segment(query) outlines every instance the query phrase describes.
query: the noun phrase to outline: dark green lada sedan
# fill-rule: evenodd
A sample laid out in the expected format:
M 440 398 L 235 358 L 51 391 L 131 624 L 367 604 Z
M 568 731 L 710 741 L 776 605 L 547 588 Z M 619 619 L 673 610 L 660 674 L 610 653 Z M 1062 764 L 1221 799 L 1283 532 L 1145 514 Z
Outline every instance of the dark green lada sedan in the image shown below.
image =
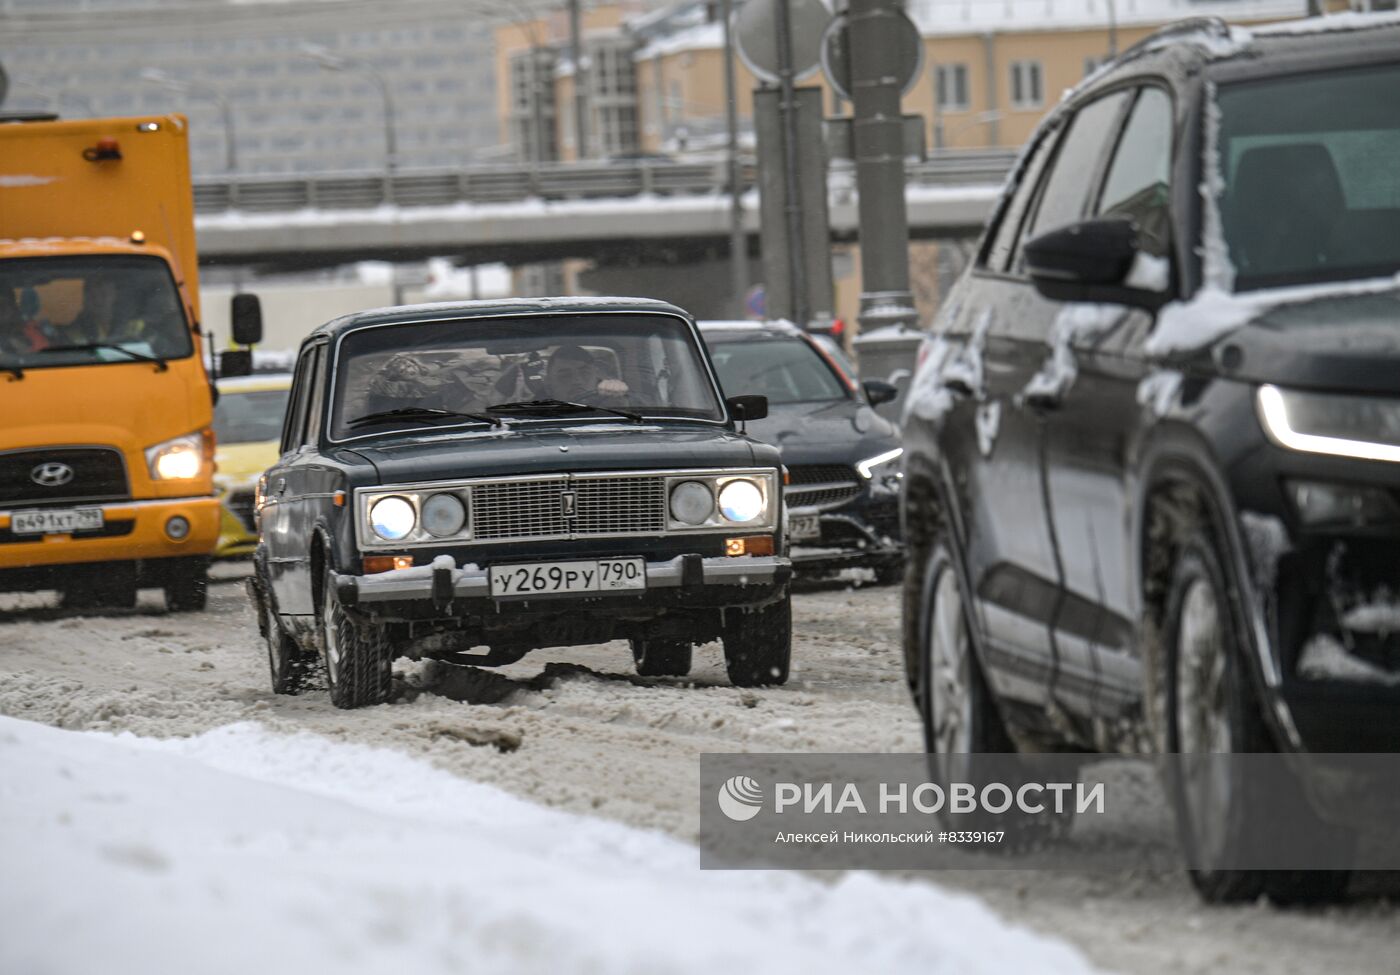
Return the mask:
M 278 461 L 264 476 L 258 499 L 260 535 L 251 587 L 267 642 L 274 690 L 295 694 L 321 659 L 335 705 L 351 708 L 388 699 L 393 659 L 402 656 L 490 666 L 514 662 L 532 649 L 628 639 L 639 674 L 686 675 L 694 645 L 722 639 L 729 678 L 736 685 L 781 684 L 787 678 L 792 635 L 780 468 L 777 450 L 743 435 L 743 424 L 767 413 L 762 396 L 724 397 L 691 316 L 671 305 L 651 300 L 568 298 L 453 303 L 378 309 L 344 317 L 317 328 L 301 346 Z

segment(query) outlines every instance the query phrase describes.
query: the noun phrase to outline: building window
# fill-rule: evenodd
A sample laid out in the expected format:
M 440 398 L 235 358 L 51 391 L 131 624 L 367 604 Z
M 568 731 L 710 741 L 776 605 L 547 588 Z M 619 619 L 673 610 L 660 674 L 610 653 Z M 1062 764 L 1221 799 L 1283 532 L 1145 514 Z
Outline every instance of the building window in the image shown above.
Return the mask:
M 558 159 L 554 74 L 556 53 L 547 49 L 517 51 L 510 59 L 511 116 L 510 126 L 516 157 L 522 161 L 548 161 Z M 539 99 L 538 113 L 535 103 Z
M 938 64 L 936 71 L 936 84 L 938 109 L 945 111 L 965 111 L 970 107 L 967 64 Z
M 1043 81 L 1042 66 L 1039 61 L 1016 61 L 1011 63 L 1011 106 L 1015 109 L 1029 109 L 1038 108 L 1043 105 Z

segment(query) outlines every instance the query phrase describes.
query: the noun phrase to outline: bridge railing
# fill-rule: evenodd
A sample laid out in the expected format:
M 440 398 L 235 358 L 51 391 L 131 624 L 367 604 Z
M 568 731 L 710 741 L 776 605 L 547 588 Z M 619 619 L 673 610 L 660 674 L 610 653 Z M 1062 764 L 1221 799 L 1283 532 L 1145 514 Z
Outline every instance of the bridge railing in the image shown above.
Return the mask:
M 406 170 L 393 174 L 357 172 L 201 177 L 194 181 L 195 210 L 202 215 L 232 211 L 283 212 L 307 209 L 368 209 L 383 206 L 416 207 L 523 202 L 534 199 L 555 200 L 623 198 L 647 194 L 670 195 L 704 195 L 728 190 L 727 165 L 722 161 L 676 162 L 661 160 L 632 160 L 615 162 L 552 163 L 523 168 L 518 165 L 475 165 L 451 169 Z M 1012 150 L 988 149 L 984 150 L 941 150 L 923 162 L 911 162 L 908 169 L 909 182 L 924 185 L 964 185 L 1002 181 L 1015 155 Z M 746 189 L 754 185 L 755 165 L 752 159 L 743 160 L 740 179 Z

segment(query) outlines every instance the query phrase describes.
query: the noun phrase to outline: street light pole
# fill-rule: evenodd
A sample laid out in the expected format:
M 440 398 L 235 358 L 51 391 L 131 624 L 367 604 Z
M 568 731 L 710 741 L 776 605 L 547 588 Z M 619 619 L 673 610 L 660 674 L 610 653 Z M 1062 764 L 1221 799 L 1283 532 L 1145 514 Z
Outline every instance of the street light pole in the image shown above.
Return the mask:
M 589 154 L 589 130 L 588 93 L 589 70 L 583 48 L 582 37 L 580 0 L 569 0 L 570 41 L 573 70 L 576 158 L 583 161 Z
M 318 45 L 304 44 L 301 48 L 302 53 L 326 70 L 344 72 L 357 70 L 367 75 L 378 89 L 382 99 L 387 173 L 392 177 L 395 173 L 398 159 L 394 103 L 387 80 L 377 69 L 363 61 L 335 54 Z
M 162 70 L 155 68 L 146 68 L 141 73 L 141 79 L 176 93 L 205 98 L 215 103 L 220 111 L 224 130 L 225 148 L 225 168 L 228 173 L 238 172 L 235 129 L 232 108 L 228 99 L 215 89 L 206 85 L 183 81 L 172 77 Z
M 731 306 L 734 318 L 743 318 L 745 311 L 744 304 L 747 287 L 747 238 L 745 234 L 739 159 L 737 87 L 732 26 L 733 0 L 722 0 L 721 13 L 723 22 L 724 60 L 724 80 L 726 104 L 727 156 L 728 181 L 730 190 L 729 239 Z

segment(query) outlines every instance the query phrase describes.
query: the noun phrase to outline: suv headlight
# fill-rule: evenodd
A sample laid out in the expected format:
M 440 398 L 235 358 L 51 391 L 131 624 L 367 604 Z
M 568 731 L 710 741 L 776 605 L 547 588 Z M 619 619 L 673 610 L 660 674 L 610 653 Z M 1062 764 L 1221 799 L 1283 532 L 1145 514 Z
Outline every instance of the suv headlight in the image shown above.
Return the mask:
M 170 439 L 147 448 L 144 452 L 150 475 L 153 480 L 185 480 L 197 478 L 207 470 L 208 455 L 212 454 L 212 433 L 206 430 Z
M 1377 461 L 1400 462 L 1400 400 L 1390 398 L 1323 394 L 1285 390 L 1272 385 L 1262 385 L 1256 393 L 1256 407 L 1264 431 L 1274 443 L 1295 451 Z
M 866 479 L 873 479 L 877 472 L 882 475 L 893 475 L 898 476 L 898 471 L 887 466 L 895 463 L 901 458 L 904 451 L 902 447 L 897 447 L 861 461 L 856 464 L 857 471 Z M 885 470 L 878 470 L 885 467 Z

